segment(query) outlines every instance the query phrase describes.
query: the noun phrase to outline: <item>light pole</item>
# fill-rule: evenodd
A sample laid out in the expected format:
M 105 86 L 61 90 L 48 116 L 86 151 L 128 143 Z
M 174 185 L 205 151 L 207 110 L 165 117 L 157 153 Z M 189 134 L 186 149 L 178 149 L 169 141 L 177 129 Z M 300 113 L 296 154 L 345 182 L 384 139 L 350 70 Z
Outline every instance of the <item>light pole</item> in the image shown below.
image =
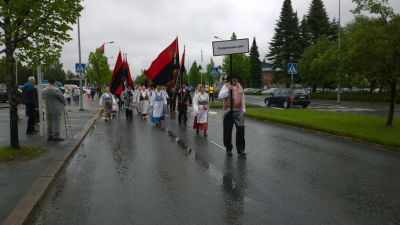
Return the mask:
M 341 102 L 340 95 L 340 82 L 341 64 L 341 0 L 339 0 L 339 23 L 338 40 L 338 66 L 337 89 L 337 103 L 339 103 Z
M 80 68 L 79 75 L 80 87 L 79 104 L 79 110 L 82 111 L 84 110 L 83 105 L 83 88 L 82 86 L 83 78 L 81 69 Z M 78 32 L 78 43 L 79 61 L 79 65 L 81 65 L 81 51 L 80 34 L 80 26 L 79 17 L 77 18 Z

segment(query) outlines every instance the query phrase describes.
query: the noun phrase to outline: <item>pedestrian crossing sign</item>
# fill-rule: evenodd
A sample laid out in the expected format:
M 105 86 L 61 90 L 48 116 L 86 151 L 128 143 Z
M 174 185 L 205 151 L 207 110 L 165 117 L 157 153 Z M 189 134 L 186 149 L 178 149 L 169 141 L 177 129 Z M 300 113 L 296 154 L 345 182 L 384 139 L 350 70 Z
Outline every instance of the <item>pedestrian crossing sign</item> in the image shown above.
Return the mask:
M 288 63 L 288 74 L 297 74 L 298 72 L 298 64 L 296 63 Z
M 75 69 L 76 73 L 85 73 L 86 69 L 86 64 L 82 64 L 76 63 L 75 65 Z
M 213 76 L 218 76 L 219 70 L 218 72 L 218 67 L 211 67 L 210 70 L 210 75 Z

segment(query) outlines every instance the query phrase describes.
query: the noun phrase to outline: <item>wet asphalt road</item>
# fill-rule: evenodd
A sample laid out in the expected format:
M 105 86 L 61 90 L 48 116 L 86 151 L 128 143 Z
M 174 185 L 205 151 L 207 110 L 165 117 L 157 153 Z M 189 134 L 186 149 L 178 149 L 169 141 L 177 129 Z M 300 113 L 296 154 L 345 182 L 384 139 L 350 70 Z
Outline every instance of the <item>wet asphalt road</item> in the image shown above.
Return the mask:
M 221 111 L 215 111 L 210 117 L 209 138 L 205 138 L 201 135 L 196 135 L 192 129 L 178 126 L 174 115 L 166 121 L 165 129 L 156 128 L 148 122 L 135 117 L 133 122 L 125 122 L 123 113 L 110 123 L 98 121 L 65 171 L 54 184 L 47 198 L 38 213 L 33 224 L 116 224 L 120 225 L 129 224 L 400 224 L 400 154 L 376 149 L 369 146 L 331 138 L 284 126 L 247 119 L 246 123 L 247 159 L 238 158 L 236 154 L 231 158 L 226 157 L 222 145 Z

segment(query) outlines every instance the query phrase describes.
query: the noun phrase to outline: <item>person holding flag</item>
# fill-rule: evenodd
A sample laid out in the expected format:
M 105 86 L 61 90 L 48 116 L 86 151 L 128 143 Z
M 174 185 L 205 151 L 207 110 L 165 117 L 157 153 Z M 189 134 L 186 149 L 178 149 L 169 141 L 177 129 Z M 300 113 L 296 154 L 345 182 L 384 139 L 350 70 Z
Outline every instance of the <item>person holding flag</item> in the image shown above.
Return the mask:
M 185 126 L 186 126 L 187 122 L 187 113 L 188 107 L 191 107 L 192 103 L 192 98 L 187 88 L 186 83 L 182 83 L 181 88 L 177 96 L 178 100 L 178 113 L 179 111 L 178 119 L 180 125 L 182 121 L 182 118 Z

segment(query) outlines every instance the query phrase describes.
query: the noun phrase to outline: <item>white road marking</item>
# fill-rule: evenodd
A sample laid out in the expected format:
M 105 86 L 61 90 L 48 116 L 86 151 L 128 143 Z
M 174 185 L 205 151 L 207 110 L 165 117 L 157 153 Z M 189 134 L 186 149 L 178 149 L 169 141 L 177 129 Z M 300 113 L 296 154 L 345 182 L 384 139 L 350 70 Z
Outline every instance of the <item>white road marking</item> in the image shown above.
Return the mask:
M 225 151 L 225 148 L 218 144 L 210 140 L 209 141 L 209 142 L 215 145 L 221 149 Z
M 218 112 L 210 111 L 209 110 L 209 114 L 216 115 L 217 113 Z

